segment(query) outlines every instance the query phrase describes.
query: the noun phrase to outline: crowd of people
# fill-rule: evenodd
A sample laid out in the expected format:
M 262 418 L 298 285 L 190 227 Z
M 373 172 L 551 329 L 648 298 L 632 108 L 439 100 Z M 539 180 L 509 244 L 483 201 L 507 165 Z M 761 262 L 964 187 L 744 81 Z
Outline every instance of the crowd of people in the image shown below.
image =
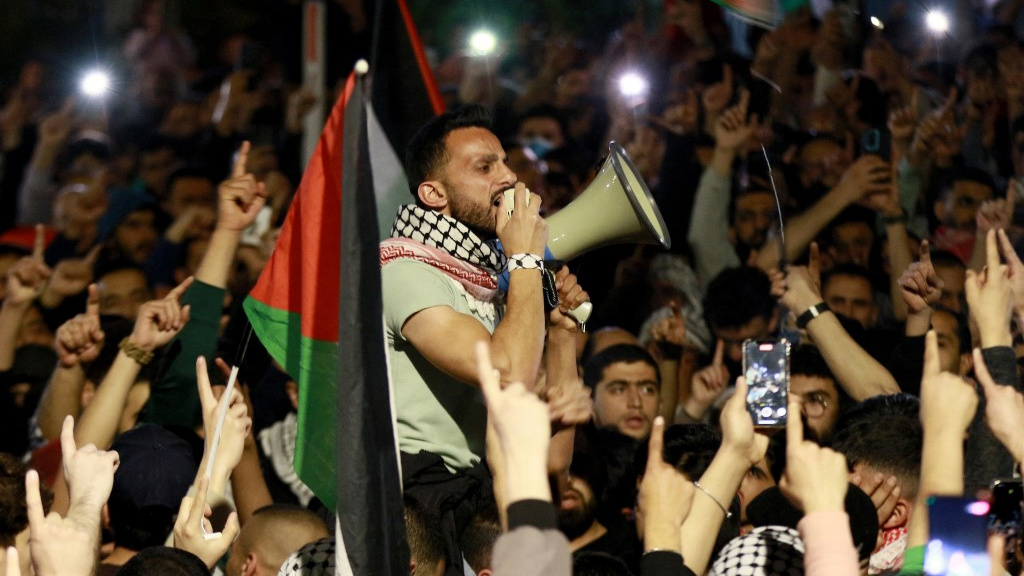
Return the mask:
M 453 46 L 426 46 L 448 112 L 425 121 L 408 144 L 404 163 L 411 194 L 381 248 L 383 318 L 401 464 L 411 575 L 924 574 L 929 538 L 932 497 L 991 500 L 993 483 L 1019 477 L 1024 451 L 1024 261 L 1024 215 L 1017 207 L 1024 180 L 1024 1 L 949 2 L 950 32 L 929 30 L 918 7 L 903 2 L 794 2 L 774 29 L 755 28 L 709 0 L 665 0 L 662 13 L 638 15 L 601 42 L 529 22 L 488 55 Z M 303 124 L 318 102 L 292 75 L 295 43 L 238 31 L 214 48 L 194 44 L 164 0 L 140 0 L 131 29 L 117 40 L 124 81 L 102 103 L 59 90 L 54 63 L 32 56 L 0 94 L 0 533 L 6 575 L 173 574 L 321 574 L 335 571 L 335 517 L 294 471 L 300 387 L 253 337 L 231 393 L 223 387 L 249 331 L 242 303 L 269 259 L 301 176 Z M 545 261 L 548 217 L 568 207 L 594 179 L 613 140 L 623 145 L 658 206 L 672 244 L 599 247 L 568 262 Z M 788 347 L 788 395 L 747 388 L 744 342 L 786 340 Z M 358 2 L 332 2 L 347 52 L 368 37 L 370 12 Z M 1019 575 L 1024 557 L 1017 534 L 1004 531 L 978 552 L 1000 570 Z M 785 424 L 757 428 L 749 405 L 766 407 Z M 594 312 L 584 324 L 569 312 L 588 301 Z M 628 217 L 609 213 L 584 227 Z M 929 574 L 947 569 L 929 556 Z

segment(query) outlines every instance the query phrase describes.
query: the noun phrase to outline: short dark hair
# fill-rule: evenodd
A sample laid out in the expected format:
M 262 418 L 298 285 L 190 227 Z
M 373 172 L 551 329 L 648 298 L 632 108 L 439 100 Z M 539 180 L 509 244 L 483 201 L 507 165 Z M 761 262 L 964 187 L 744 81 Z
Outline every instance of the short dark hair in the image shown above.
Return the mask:
M 16 536 L 27 528 L 29 523 L 27 513 L 25 479 L 25 475 L 28 470 L 27 465 L 13 455 L 5 453 L 0 453 L 0 547 L 14 546 Z M 40 486 L 43 502 L 44 510 L 48 510 L 52 500 L 52 493 L 44 487 Z
M 209 576 L 210 572 L 203 561 L 195 555 L 184 550 L 158 545 L 140 551 L 121 567 L 117 572 L 118 576 Z
M 419 565 L 426 563 L 436 565 L 446 559 L 446 550 L 445 539 L 441 529 L 440 520 L 430 512 L 422 505 L 410 498 L 405 498 L 404 515 L 411 558 Z
M 767 274 L 759 268 L 745 266 L 724 270 L 710 282 L 704 301 L 705 317 L 708 326 L 714 330 L 723 328 L 728 329 L 741 327 L 760 317 L 770 319 L 776 307 L 776 302 L 771 293 L 771 282 Z
M 840 276 L 845 276 L 863 279 L 871 288 L 872 296 L 874 299 L 874 294 L 871 276 L 869 271 L 865 267 L 851 263 L 842 263 L 836 265 L 823 276 L 821 283 L 821 288 L 823 292 L 833 278 Z
M 604 376 L 605 369 L 612 364 L 621 363 L 630 364 L 640 362 L 648 364 L 655 371 L 656 381 L 660 388 L 660 373 L 657 364 L 648 352 L 639 346 L 631 344 L 618 344 L 609 347 L 590 358 L 585 365 L 583 377 L 585 385 L 596 391 L 597 386 Z
M 185 165 L 174 170 L 167 176 L 166 185 L 166 189 L 168 194 L 177 180 L 187 178 L 202 179 L 208 181 L 216 190 L 216 180 L 209 172 L 199 167 L 192 165 Z
M 567 117 L 565 112 L 561 109 L 549 104 L 540 104 L 529 109 L 520 116 L 516 124 L 516 130 L 517 132 L 522 123 L 531 118 L 550 118 L 556 121 L 559 126 L 564 138 L 569 140 L 569 130 Z
M 492 553 L 494 544 L 502 532 L 496 504 L 492 501 L 482 507 L 478 507 L 466 528 L 462 533 L 459 540 L 459 546 L 467 562 L 476 573 L 480 573 L 482 570 L 491 568 Z
M 413 196 L 418 197 L 417 190 L 419 185 L 441 169 L 447 158 L 446 139 L 449 134 L 458 129 L 475 127 L 491 129 L 491 114 L 485 106 L 471 104 L 449 111 L 433 118 L 421 127 L 409 142 L 405 155 L 405 169 Z
M 951 192 L 954 185 L 958 182 L 971 182 L 985 186 L 991 190 L 993 195 L 995 194 L 996 186 L 992 176 L 986 171 L 977 167 L 963 166 L 954 170 L 950 176 L 944 180 L 940 195 L 941 199 L 945 200 Z
M 920 473 L 923 431 L 919 416 L 920 401 L 916 397 L 903 393 L 892 395 L 879 395 L 863 401 L 853 407 L 842 416 L 833 438 L 832 447 L 845 456 L 851 470 L 859 463 L 869 466 L 876 471 L 894 475 L 899 479 L 903 497 L 910 499 L 916 498 Z

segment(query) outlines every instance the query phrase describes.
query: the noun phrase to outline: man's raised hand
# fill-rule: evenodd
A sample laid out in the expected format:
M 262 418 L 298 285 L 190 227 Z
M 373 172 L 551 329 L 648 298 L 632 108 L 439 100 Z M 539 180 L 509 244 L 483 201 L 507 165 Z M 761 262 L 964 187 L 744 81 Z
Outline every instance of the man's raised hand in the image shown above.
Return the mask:
M 1012 383 L 996 383 L 988 370 L 981 349 L 973 350 L 975 374 L 986 396 L 986 421 L 995 436 L 1010 452 L 1018 463 L 1024 460 L 1024 429 L 1021 424 L 1024 420 L 1024 397 Z
M 247 140 L 242 145 L 237 154 L 231 173 L 231 177 L 220 184 L 218 188 L 218 211 L 217 228 L 230 232 L 241 233 L 253 222 L 266 202 L 264 183 L 257 182 L 255 175 L 247 172 L 248 155 L 250 150 L 250 144 Z
M 942 370 L 936 333 L 931 329 L 926 335 L 923 373 L 921 385 L 921 403 L 920 410 L 922 424 L 926 434 L 930 431 L 948 431 L 962 436 L 966 431 L 977 409 L 978 397 L 973 385 L 956 375 Z
M 21 306 L 27 306 L 39 297 L 52 273 L 51 269 L 44 262 L 45 238 L 45 228 L 40 224 L 35 226 L 35 240 L 32 254 L 21 259 L 8 271 L 5 303 Z
M 808 514 L 819 511 L 842 511 L 848 486 L 848 476 L 846 460 L 843 455 L 804 439 L 801 403 L 798 397 L 792 396 L 789 402 L 789 415 L 786 426 L 786 437 L 787 443 L 785 472 L 779 486 L 783 494 L 798 508 Z
M 660 415 L 654 421 L 648 446 L 648 456 L 644 475 L 640 485 L 638 498 L 644 521 L 644 550 L 668 550 L 680 552 L 680 530 L 689 513 L 695 490 L 693 483 L 672 466 L 664 461 L 663 453 L 665 421 Z
M 76 316 L 59 327 L 55 336 L 55 348 L 60 362 L 63 367 L 68 368 L 95 360 L 102 349 L 105 338 L 100 322 L 98 286 L 92 283 L 88 288 L 88 299 L 85 313 Z
M 162 299 L 149 301 L 140 306 L 134 328 L 130 338 L 137 347 L 150 352 L 168 343 L 178 334 L 188 321 L 190 316 L 190 305 L 181 306 L 180 299 L 194 280 L 190 277 L 173 289 Z
M 209 534 L 214 531 L 208 519 L 213 510 L 207 505 L 207 497 L 209 478 L 202 476 L 196 488 L 195 496 L 185 496 L 182 500 L 173 530 L 175 548 L 191 552 L 200 558 L 211 570 L 231 546 L 240 531 L 240 525 L 236 512 L 231 512 L 227 519 L 227 522 L 219 537 L 205 538 L 203 531 Z
M 904 272 L 899 280 L 901 295 L 910 313 L 920 313 L 934 306 L 940 299 L 944 286 L 943 282 L 936 273 L 931 261 L 929 247 L 927 241 L 922 241 L 920 251 L 920 260 L 911 264 Z

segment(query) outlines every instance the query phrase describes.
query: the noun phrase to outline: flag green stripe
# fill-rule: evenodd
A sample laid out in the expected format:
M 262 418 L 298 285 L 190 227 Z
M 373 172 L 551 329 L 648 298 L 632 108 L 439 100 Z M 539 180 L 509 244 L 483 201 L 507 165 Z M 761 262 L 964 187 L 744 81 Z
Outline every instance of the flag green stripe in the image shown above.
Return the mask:
M 337 444 L 336 420 L 338 346 L 336 342 L 330 342 L 303 337 L 300 332 L 301 322 L 300 314 L 272 307 L 249 296 L 243 305 L 255 332 L 270 354 L 299 385 L 298 429 L 304 433 L 302 441 L 296 443 L 295 469 L 300 479 L 331 509 L 335 509 L 336 485 L 335 456 L 333 450 L 315 452 L 312 447 L 333 447 Z

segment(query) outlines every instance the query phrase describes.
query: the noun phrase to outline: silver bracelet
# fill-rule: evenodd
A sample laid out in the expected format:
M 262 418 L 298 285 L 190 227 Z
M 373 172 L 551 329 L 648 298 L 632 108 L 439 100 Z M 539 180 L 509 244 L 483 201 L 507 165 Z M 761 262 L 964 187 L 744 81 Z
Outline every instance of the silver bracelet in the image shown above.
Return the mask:
M 725 515 L 725 518 L 728 519 L 732 517 L 732 513 L 725 507 L 713 496 L 697 481 L 693 481 L 693 485 L 702 492 L 716 504 L 722 511 Z

